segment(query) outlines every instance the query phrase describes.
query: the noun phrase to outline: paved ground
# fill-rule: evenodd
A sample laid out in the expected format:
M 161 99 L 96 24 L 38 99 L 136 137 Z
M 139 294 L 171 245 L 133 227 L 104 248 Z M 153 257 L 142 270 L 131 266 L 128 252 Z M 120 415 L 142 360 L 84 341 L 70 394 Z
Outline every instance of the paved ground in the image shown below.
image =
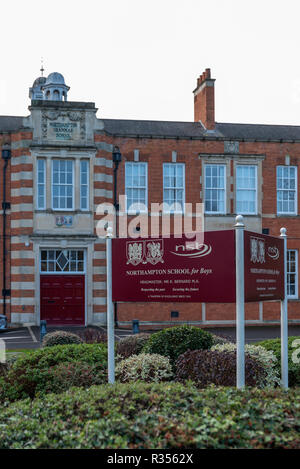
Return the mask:
M 24 327 L 2 332 L 0 330 L 0 339 L 5 340 L 6 350 L 29 349 L 40 348 L 40 329 L 36 325 L 31 327 Z M 246 327 L 245 334 L 246 342 L 251 343 L 271 338 L 280 338 L 280 326 L 252 326 L 250 327 Z M 223 328 L 220 327 L 205 329 L 219 335 L 234 338 L 235 336 L 235 328 L 228 327 Z M 77 332 L 82 330 L 82 328 L 73 326 L 75 327 L 48 327 L 48 332 L 56 330 L 64 330 L 76 333 Z M 115 332 L 115 336 L 116 340 L 132 334 L 132 330 L 116 329 Z M 300 325 L 298 326 L 289 326 L 289 336 L 300 336 Z M 106 328 L 99 328 L 105 332 L 106 332 Z
M 40 348 L 40 328 L 36 326 L 32 326 L 30 327 L 25 327 L 15 328 L 11 330 L 5 331 L 0 331 L 0 339 L 5 340 L 6 350 L 31 349 Z M 52 326 L 47 328 L 47 332 L 52 332 L 56 330 L 62 330 L 71 332 L 76 333 L 82 331 L 83 328 L 74 326 L 72 327 L 56 327 Z M 115 337 L 117 341 L 122 337 L 124 337 L 133 334 L 130 330 L 119 329 L 115 329 Z M 106 328 L 99 328 L 105 333 L 106 333 Z

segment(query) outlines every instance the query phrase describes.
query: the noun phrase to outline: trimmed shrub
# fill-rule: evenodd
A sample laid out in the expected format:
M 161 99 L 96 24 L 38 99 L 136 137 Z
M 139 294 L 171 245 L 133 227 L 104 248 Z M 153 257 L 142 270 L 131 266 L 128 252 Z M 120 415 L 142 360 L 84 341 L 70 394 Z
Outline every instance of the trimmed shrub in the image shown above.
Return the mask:
M 186 352 L 179 357 L 176 363 L 176 379 L 180 381 L 193 380 L 196 386 L 201 388 L 213 384 L 220 386 L 236 386 L 236 352 L 225 352 L 201 350 L 195 350 Z M 258 386 L 265 382 L 266 373 L 263 367 L 257 361 L 246 355 L 245 362 L 245 381 L 247 386 Z
M 293 354 L 297 361 L 300 359 L 300 353 L 297 353 L 297 349 L 300 349 L 300 346 L 295 343 L 296 347 L 292 347 L 295 340 L 299 341 L 300 337 L 294 336 L 288 337 L 288 354 L 289 376 L 289 386 L 300 386 L 300 363 L 294 363 Z M 277 369 L 280 376 L 281 374 L 281 339 L 270 339 L 258 343 L 255 345 L 264 347 L 266 350 L 273 351 L 277 359 Z
M 11 365 L 0 390 L 0 400 L 15 400 L 29 397 L 33 398 L 36 394 L 46 392 L 48 384 L 52 382 L 51 368 L 62 364 L 78 362 L 84 363 L 92 366 L 96 365 L 102 369 L 102 374 L 106 373 L 107 365 L 107 347 L 103 344 L 82 344 L 76 345 L 60 345 L 37 350 L 32 353 L 19 358 Z
M 234 342 L 229 337 L 222 335 L 218 335 L 212 334 L 213 346 L 218 345 L 229 344 Z
M 167 381 L 171 379 L 173 375 L 171 365 L 169 359 L 160 355 L 154 354 L 142 354 L 138 355 L 133 355 L 119 363 L 116 368 L 116 379 L 123 383 L 127 382 L 140 380 L 146 382 L 152 382 Z
M 277 359 L 273 351 L 267 351 L 264 347 L 246 344 L 245 349 L 246 354 L 259 362 L 263 367 L 266 373 L 266 376 L 260 386 L 274 387 L 280 384 L 280 378 L 277 367 Z M 228 343 L 221 345 L 221 344 L 213 346 L 211 349 L 213 351 L 215 350 L 221 352 L 236 352 L 236 344 Z
M 300 449 L 299 423 L 300 419 L 300 396 L 298 390 L 260 390 L 248 388 L 243 390 L 210 387 L 203 389 L 196 389 L 192 384 L 184 385 L 177 383 L 132 383 L 124 384 L 94 386 L 88 389 L 74 388 L 60 395 L 49 394 L 41 399 L 20 401 L 5 407 L 0 407 L 0 445 L 1 449 L 151 449 L 207 449 Z
M 0 361 L 0 376 L 5 376 L 7 373 L 8 369 L 8 365 L 5 363 L 1 363 Z
M 49 368 L 48 379 L 44 389 L 43 388 L 43 393 L 50 393 L 48 392 L 60 393 L 72 387 L 82 387 L 86 388 L 92 386 L 92 385 L 103 384 L 107 381 L 107 369 L 102 365 L 92 365 L 78 361 L 79 362 L 64 362 Z
M 73 333 L 62 331 L 54 331 L 56 332 L 47 333 L 44 337 L 42 344 L 43 347 L 47 347 L 59 345 L 75 344 L 79 344 L 83 342 L 81 338 L 77 335 Z
M 151 336 L 151 334 L 145 333 L 140 333 L 121 338 L 117 345 L 117 349 L 116 347 L 117 354 L 124 358 L 127 358 L 133 355 L 137 355 L 142 352 L 143 347 L 147 342 Z
M 175 327 L 165 329 L 153 334 L 143 348 L 143 352 L 153 354 L 153 353 L 165 356 L 170 359 L 172 366 L 174 366 L 177 359 L 180 355 L 188 350 L 203 349 L 210 349 L 213 342 L 211 334 L 199 328 L 187 325 Z
M 98 329 L 92 328 L 91 327 L 85 329 L 78 334 L 82 341 L 89 344 L 100 343 L 107 343 L 107 336 L 105 332 Z

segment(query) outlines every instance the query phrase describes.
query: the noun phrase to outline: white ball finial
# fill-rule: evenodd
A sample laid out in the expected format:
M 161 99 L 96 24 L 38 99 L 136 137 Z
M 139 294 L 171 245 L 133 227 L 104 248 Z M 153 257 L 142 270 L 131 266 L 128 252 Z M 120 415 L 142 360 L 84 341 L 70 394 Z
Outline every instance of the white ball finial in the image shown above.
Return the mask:
M 237 215 L 235 219 L 236 223 L 235 226 L 238 227 L 242 227 L 246 226 L 244 224 L 244 220 L 242 215 Z
M 280 230 L 280 235 L 281 237 L 285 237 L 288 235 L 286 234 L 287 230 L 285 227 L 284 228 L 283 226 Z

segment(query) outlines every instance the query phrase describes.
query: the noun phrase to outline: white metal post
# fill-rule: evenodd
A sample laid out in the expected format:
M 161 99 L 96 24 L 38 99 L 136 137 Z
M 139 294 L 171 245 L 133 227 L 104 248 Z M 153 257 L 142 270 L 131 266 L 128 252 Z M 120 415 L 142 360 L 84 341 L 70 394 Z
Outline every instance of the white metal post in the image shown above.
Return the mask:
M 284 298 L 281 302 L 281 386 L 286 389 L 288 388 L 288 313 L 287 290 L 287 239 L 286 228 L 282 227 L 280 230 L 280 236 L 284 242 Z
M 236 331 L 237 353 L 237 388 L 244 388 L 245 384 L 245 334 L 244 303 L 245 298 L 244 295 L 244 228 L 243 217 L 239 214 L 236 218 L 235 230 L 236 238 Z
M 114 384 L 115 380 L 115 353 L 114 348 L 115 348 L 114 325 L 114 311 L 112 299 L 112 235 L 112 228 L 108 226 L 107 230 L 106 241 L 106 260 L 107 282 L 107 320 L 108 360 L 108 383 Z

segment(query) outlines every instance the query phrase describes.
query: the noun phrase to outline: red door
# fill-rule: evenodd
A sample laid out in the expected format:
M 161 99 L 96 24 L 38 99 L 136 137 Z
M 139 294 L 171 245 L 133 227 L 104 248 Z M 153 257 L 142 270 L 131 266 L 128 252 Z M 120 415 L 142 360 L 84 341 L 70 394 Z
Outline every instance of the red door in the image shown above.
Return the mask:
M 73 325 L 84 325 L 85 311 L 85 275 L 41 275 L 40 280 L 40 297 L 41 319 L 46 320 L 48 324 Z

